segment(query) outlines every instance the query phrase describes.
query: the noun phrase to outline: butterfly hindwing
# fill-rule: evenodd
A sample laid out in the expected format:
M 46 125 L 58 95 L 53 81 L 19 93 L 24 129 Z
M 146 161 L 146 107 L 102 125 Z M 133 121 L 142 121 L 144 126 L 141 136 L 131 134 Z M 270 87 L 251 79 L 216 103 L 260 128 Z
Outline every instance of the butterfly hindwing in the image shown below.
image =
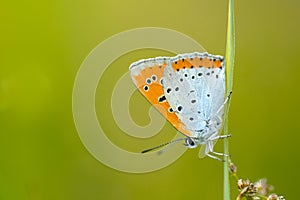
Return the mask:
M 225 87 L 225 70 L 223 64 L 223 58 L 220 56 L 214 56 L 204 53 L 191 53 L 187 54 L 181 54 L 169 60 L 169 64 L 166 68 L 164 74 L 164 91 L 167 100 L 176 113 L 180 121 L 184 124 L 183 128 L 192 133 L 192 137 L 197 137 L 197 131 L 203 130 L 206 125 L 206 122 L 215 117 L 213 115 L 217 114 L 217 110 L 221 107 L 224 101 Z M 222 115 L 223 110 L 218 114 Z

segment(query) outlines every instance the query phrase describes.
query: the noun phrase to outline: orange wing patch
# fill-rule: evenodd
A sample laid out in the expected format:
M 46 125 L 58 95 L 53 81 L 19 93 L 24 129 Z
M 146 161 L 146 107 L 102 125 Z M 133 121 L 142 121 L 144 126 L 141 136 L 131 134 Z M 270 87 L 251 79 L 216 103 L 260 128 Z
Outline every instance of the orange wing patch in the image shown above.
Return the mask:
M 174 71 L 178 71 L 182 69 L 191 68 L 197 68 L 201 67 L 208 68 L 222 68 L 222 64 L 223 60 L 222 60 L 218 57 L 194 57 L 192 58 L 178 58 L 178 59 L 173 61 L 172 64 L 172 69 L 173 67 Z
M 179 119 L 178 117 L 167 101 L 164 95 L 163 86 L 163 80 L 164 70 L 167 65 L 166 61 L 161 63 L 153 65 L 150 61 L 147 67 L 147 61 L 145 61 L 130 68 L 131 74 L 132 79 L 136 86 L 139 90 L 147 99 L 174 127 L 181 132 L 186 135 L 191 137 L 192 136 L 190 132 L 184 129 L 183 130 L 184 125 Z

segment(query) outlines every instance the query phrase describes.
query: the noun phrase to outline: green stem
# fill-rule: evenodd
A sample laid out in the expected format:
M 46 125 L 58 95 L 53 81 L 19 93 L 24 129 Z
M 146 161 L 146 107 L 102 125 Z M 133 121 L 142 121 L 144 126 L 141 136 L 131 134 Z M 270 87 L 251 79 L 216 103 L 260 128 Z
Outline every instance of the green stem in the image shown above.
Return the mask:
M 228 159 L 229 158 L 225 157 L 224 170 L 224 181 L 223 185 L 224 184 L 223 188 L 224 192 L 224 200 L 230 200 L 230 192 L 229 175 L 229 164 Z M 228 139 L 225 139 L 224 142 L 224 153 L 227 154 L 228 154 L 229 150 L 228 149 Z
M 232 91 L 233 81 L 234 58 L 234 46 L 235 42 L 234 33 L 234 0 L 229 0 L 228 11 L 228 19 L 227 32 L 226 51 L 225 55 L 226 73 L 226 92 L 228 96 L 231 91 Z M 224 181 L 223 185 L 224 193 L 224 200 L 230 200 L 230 194 L 229 173 L 229 158 L 225 156 L 224 159 L 225 159 L 224 166 Z M 228 133 L 228 113 L 230 104 L 230 100 L 226 105 L 225 107 L 224 118 L 224 134 L 227 135 Z M 229 154 L 229 148 L 228 139 L 224 138 L 224 154 L 230 155 Z

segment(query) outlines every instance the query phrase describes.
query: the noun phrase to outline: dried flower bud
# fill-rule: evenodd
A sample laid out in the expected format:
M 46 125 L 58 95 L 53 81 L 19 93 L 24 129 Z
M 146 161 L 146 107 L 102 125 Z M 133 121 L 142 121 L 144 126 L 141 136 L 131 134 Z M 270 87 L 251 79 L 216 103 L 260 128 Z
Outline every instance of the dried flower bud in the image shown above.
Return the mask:
M 267 179 L 260 179 L 260 180 L 254 183 L 254 185 L 257 189 L 257 191 L 259 194 L 264 196 L 270 193 L 274 188 L 272 185 L 268 185 L 267 183 Z
M 278 198 L 279 197 L 275 194 L 270 194 L 267 199 L 268 200 L 277 200 Z
M 248 179 L 244 181 L 244 183 L 246 186 L 250 186 L 252 184 L 249 179 Z
M 230 162 L 230 164 L 229 168 L 231 173 L 234 174 L 237 172 L 237 168 L 233 162 Z
M 242 179 L 239 179 L 237 183 L 238 185 L 238 189 L 243 189 L 244 188 L 244 184 Z
M 270 194 L 267 199 L 268 200 L 284 200 L 286 199 L 282 196 L 278 196 L 277 194 Z
M 278 196 L 277 194 L 271 194 L 269 195 L 267 200 L 284 200 L 286 199 L 282 196 Z
M 237 198 L 238 200 L 243 198 L 244 197 L 252 197 L 252 200 L 253 198 L 257 192 L 257 188 L 255 187 L 253 183 L 251 183 L 248 179 L 244 181 L 241 179 L 239 179 L 238 182 L 238 187 L 240 191 L 240 192 Z

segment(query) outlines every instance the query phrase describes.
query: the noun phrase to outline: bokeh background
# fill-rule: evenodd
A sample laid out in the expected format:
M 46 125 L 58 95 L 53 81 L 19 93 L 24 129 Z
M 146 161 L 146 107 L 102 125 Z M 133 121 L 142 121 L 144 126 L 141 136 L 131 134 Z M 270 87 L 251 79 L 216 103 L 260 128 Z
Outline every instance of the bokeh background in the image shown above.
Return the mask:
M 29 0 L 31 1 L 2 1 L 0 8 L 1 31 L 0 66 L 0 199 L 6 200 L 89 199 L 222 199 L 222 163 L 207 158 L 199 160 L 197 156 L 198 150 L 189 150 L 173 164 L 161 170 L 145 174 L 128 174 L 107 167 L 92 157 L 82 144 L 76 131 L 72 116 L 72 90 L 77 71 L 84 59 L 94 47 L 112 35 L 129 29 L 150 26 L 170 28 L 188 35 L 198 41 L 209 52 L 216 54 L 224 54 L 225 48 L 227 13 L 227 0 L 149 1 L 128 0 L 96 1 L 65 0 L 43 1 Z M 295 0 L 279 1 L 278 0 L 235 1 L 236 33 L 236 53 L 234 90 L 230 110 L 230 131 L 233 136 L 230 140 L 230 153 L 238 169 L 239 177 L 254 180 L 266 177 L 269 183 L 275 186 L 275 192 L 285 195 L 287 199 L 298 199 L 299 163 L 299 149 L 300 130 L 299 121 L 299 96 L 300 11 L 300 2 Z M 153 146 L 164 142 L 176 133 L 168 123 L 157 137 L 149 140 L 139 140 L 123 136 L 121 130 L 115 127 L 110 109 L 110 99 L 115 82 L 128 70 L 129 63 L 142 58 L 173 54 L 169 52 L 149 49 L 137 51 L 124 55 L 109 68 L 99 83 L 97 93 L 101 92 L 101 98 L 97 97 L 97 106 L 98 115 L 110 135 L 111 140 L 130 151 L 139 151 L 141 147 Z M 148 114 L 149 104 L 137 91 L 132 98 L 129 109 L 138 124 L 145 125 L 150 121 Z M 237 193 L 235 182 L 232 180 L 232 200 Z M 222 142 L 219 141 L 215 149 L 222 152 Z

